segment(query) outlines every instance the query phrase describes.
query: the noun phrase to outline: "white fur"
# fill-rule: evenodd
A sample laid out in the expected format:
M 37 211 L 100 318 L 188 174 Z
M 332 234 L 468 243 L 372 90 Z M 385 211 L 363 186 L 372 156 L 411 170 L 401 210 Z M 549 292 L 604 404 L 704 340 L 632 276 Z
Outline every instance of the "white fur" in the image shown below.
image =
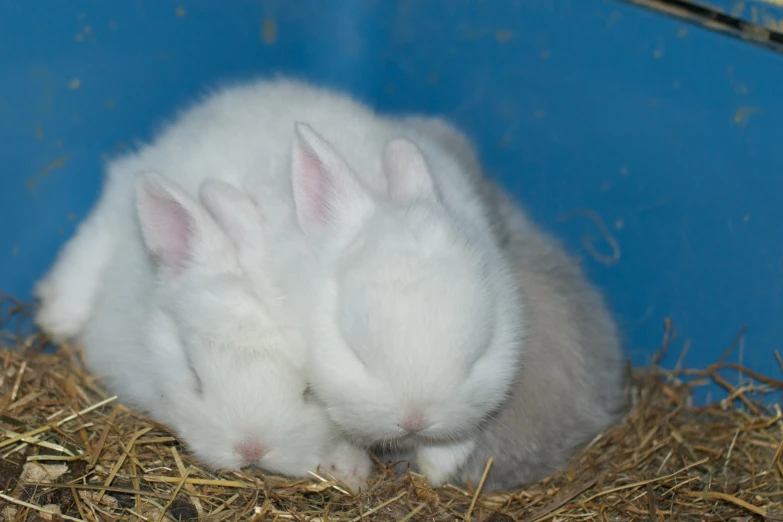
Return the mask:
M 147 413 L 173 429 L 208 468 L 238 468 L 250 465 L 285 475 L 304 476 L 328 459 L 331 433 L 329 423 L 321 407 L 303 396 L 307 385 L 302 370 L 305 350 L 297 329 L 290 327 L 284 303 L 274 285 L 263 286 L 259 277 L 249 281 L 239 263 L 245 253 L 233 239 L 240 237 L 235 226 L 235 212 L 246 220 L 253 209 L 245 206 L 229 212 L 231 192 L 222 186 L 206 185 L 202 195 L 209 203 L 210 213 L 173 181 L 152 173 L 140 176 L 118 170 L 116 163 L 102 198 L 87 222 L 98 226 L 82 226 L 65 250 L 65 264 L 57 263 L 48 278 L 50 287 L 65 291 L 78 284 L 67 277 L 86 278 L 93 292 L 88 299 L 78 293 L 44 296 L 42 309 L 65 314 L 70 302 L 90 302 L 90 313 L 63 323 L 63 331 L 83 341 L 87 363 L 125 403 Z M 80 263 L 103 247 L 102 271 L 97 274 L 78 269 Z M 244 444 L 259 444 L 266 452 L 259 460 L 247 461 L 236 449 Z M 260 249 L 254 248 L 249 251 L 259 261 Z
M 372 469 L 372 462 L 368 457 L 367 452 L 359 447 L 344 440 L 339 440 L 332 448 L 327 458 L 322 465 L 333 477 L 337 478 L 355 492 L 362 488 L 366 487 L 368 477 L 370 476 Z
M 431 179 L 436 170 L 428 165 L 418 147 L 381 132 L 376 149 L 384 159 L 364 164 L 346 148 L 346 161 L 333 160 L 339 153 L 328 142 L 317 145 L 329 159 L 315 164 L 327 190 L 315 183 L 304 184 L 297 155 L 310 155 L 295 142 L 292 165 L 298 223 L 312 248 L 313 263 L 306 289 L 292 290 L 292 298 L 308 333 L 311 350 L 310 381 L 332 418 L 358 442 L 367 445 L 392 444 L 417 446 L 417 456 L 425 455 L 424 468 L 434 485 L 442 485 L 465 463 L 483 420 L 502 404 L 516 375 L 519 354 L 520 306 L 505 260 L 494 244 L 488 226 L 455 202 L 448 201 L 449 185 L 468 184 L 456 165 L 437 161 L 437 150 L 430 149 L 432 165 L 440 166 L 438 183 Z M 359 180 L 358 172 L 389 176 L 388 199 L 371 193 Z M 407 414 L 425 417 L 425 429 L 413 434 L 400 427 Z M 326 211 L 300 210 L 305 205 Z M 376 123 L 383 130 L 384 119 Z
M 460 162 L 424 129 L 427 122 L 449 133 L 451 127 L 437 120 L 382 117 L 346 96 L 291 80 L 252 82 L 219 90 L 187 111 L 157 137 L 154 144 L 111 165 L 116 182 L 144 169 L 163 172 L 188 194 L 196 194 L 205 177 L 219 178 L 250 194 L 263 211 L 266 225 L 257 242 L 268 247 L 265 262 L 253 263 L 253 256 L 239 256 L 246 280 L 262 290 L 271 279 L 280 284 L 310 350 L 305 372 L 319 400 L 342 431 L 365 447 L 378 443 L 444 448 L 453 443 L 452 458 L 430 459 L 432 472 L 446 478 L 456 473 L 462 451 L 479 433 L 482 421 L 502 404 L 517 373 L 521 352 L 522 315 L 515 280 L 490 232 L 489 213 Z M 96 357 L 92 361 L 122 389 L 146 404 L 160 395 L 153 380 L 143 390 L 128 378 L 148 367 L 145 358 L 121 352 L 106 360 Z M 427 427 L 417 434 L 407 434 L 398 425 L 411 409 L 427 418 Z M 184 360 L 171 341 L 163 344 L 156 357 L 169 358 L 160 367 L 182 369 Z M 85 316 L 123 304 L 115 298 L 98 304 L 85 297 Z M 139 307 L 125 305 L 115 313 L 133 316 L 125 325 L 139 325 L 146 319 Z M 48 287 L 67 288 L 71 283 L 50 284 L 79 270 L 61 269 L 62 277 L 50 276 Z M 234 301 L 242 291 L 233 285 L 234 296 L 221 295 L 212 305 Z M 133 231 L 116 229 L 104 237 L 127 237 Z M 136 287 L 123 287 L 114 294 L 143 292 Z M 213 369 L 226 377 L 231 373 L 225 361 L 225 370 Z M 58 327 L 65 335 L 80 328 Z M 120 335 L 138 336 L 136 329 Z M 119 339 L 107 331 L 102 338 Z
M 425 475 L 433 486 L 438 487 L 446 484 L 449 480 L 453 479 L 455 470 L 460 469 L 473 453 L 476 447 L 476 441 L 472 438 L 453 444 L 440 444 L 424 445 L 417 448 L 415 453 L 416 463 L 421 473 Z
M 108 178 L 104 194 L 88 217 L 80 224 L 74 236 L 66 243 L 49 273 L 36 284 L 33 295 L 41 302 L 35 321 L 54 341 L 65 342 L 79 335 L 92 315 L 102 276 L 115 248 L 116 234 L 119 224 L 115 222 L 122 213 L 119 209 L 123 204 L 123 194 L 128 193 L 129 189 L 121 186 L 129 180 Z

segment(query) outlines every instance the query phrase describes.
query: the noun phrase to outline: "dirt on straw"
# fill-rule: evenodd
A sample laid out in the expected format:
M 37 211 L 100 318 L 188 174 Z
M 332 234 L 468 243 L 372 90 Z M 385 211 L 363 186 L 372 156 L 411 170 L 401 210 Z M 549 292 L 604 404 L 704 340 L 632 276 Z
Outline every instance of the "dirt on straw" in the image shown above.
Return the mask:
M 419 521 L 474 520 L 487 522 L 569 520 L 783 521 L 783 415 L 778 405 L 760 401 L 759 396 L 783 390 L 783 383 L 722 361 L 701 371 L 666 371 L 656 366 L 631 372 L 628 389 L 630 409 L 623 423 L 601 435 L 576 456 L 569 470 L 512 492 L 481 494 L 470 484 L 433 490 L 423 478 L 400 467 L 380 466 L 368 491 L 355 495 L 324 475 L 297 481 L 246 472 L 207 473 L 191 458 L 171 431 L 128 410 L 102 390 L 98 382 L 86 372 L 78 351 L 63 347 L 55 353 L 44 353 L 45 340 L 38 334 L 23 337 L 12 333 L 7 317 L 0 317 L 3 334 L 0 344 L 0 516 L 6 520 L 138 520 Z M 727 398 L 704 407 L 691 406 L 692 390 L 706 382 L 716 382 L 727 389 Z M 745 376 L 740 387 L 732 386 L 721 373 L 727 369 Z M 669 344 L 671 331 L 668 322 L 664 348 Z M 12 315 L 22 308 L 12 306 L 5 311 Z

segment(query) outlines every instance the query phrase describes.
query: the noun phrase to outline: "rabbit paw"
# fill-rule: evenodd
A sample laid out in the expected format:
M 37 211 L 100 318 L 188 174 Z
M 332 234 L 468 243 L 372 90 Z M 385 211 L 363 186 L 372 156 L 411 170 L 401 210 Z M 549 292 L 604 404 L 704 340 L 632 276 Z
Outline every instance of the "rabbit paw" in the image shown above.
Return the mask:
M 333 448 L 331 453 L 327 459 L 322 463 L 322 467 L 337 479 L 350 488 L 353 492 L 357 492 L 360 488 L 365 490 L 372 470 L 372 462 L 366 450 L 353 445 L 347 442 L 341 442 Z
M 92 312 L 91 303 L 85 299 L 81 299 L 76 295 L 63 291 L 48 281 L 36 287 L 36 297 L 41 301 L 35 315 L 35 322 L 55 343 L 61 343 L 72 339 L 80 334 Z
M 453 444 L 445 445 L 419 446 L 416 450 L 416 458 L 419 471 L 426 476 L 430 485 L 436 488 L 446 485 L 467 461 L 475 446 L 475 441 L 468 440 Z

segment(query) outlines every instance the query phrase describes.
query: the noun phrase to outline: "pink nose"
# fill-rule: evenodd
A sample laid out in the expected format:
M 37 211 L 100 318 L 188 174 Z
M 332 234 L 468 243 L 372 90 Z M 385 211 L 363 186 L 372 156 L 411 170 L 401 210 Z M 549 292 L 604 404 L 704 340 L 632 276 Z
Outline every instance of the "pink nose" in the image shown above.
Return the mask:
M 234 451 L 245 461 L 249 463 L 255 463 L 261 459 L 267 451 L 263 445 L 257 441 L 249 440 L 248 441 L 244 441 L 238 444 L 234 447 Z
M 423 413 L 416 411 L 411 412 L 407 412 L 400 423 L 399 426 L 405 430 L 414 433 L 423 430 L 427 425 L 427 420 Z

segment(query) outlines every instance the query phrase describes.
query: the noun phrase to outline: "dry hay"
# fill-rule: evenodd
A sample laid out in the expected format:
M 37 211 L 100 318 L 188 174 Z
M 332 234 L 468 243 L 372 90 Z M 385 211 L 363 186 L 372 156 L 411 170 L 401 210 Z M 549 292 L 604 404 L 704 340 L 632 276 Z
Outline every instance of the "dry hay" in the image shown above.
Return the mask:
M 94 379 L 85 373 L 78 352 L 63 348 L 55 354 L 42 352 L 43 341 L 38 334 L 21 339 L 9 334 L 0 352 L 0 514 L 8 520 L 277 520 L 392 521 L 442 520 L 521 521 L 639 520 L 718 521 L 783 520 L 783 464 L 783 416 L 777 405 L 770 408 L 750 397 L 783 389 L 783 383 L 721 362 L 699 372 L 670 372 L 654 367 L 634 372 L 628 390 L 632 406 L 623 424 L 599 437 L 575 458 L 569 471 L 511 493 L 477 494 L 472 485 L 432 490 L 421 477 L 403 470 L 398 474 L 384 467 L 375 475 L 370 491 L 355 496 L 326 476 L 298 481 L 239 472 L 214 475 L 202 470 L 166 428 L 137 416 L 101 391 Z M 690 405 L 691 387 L 700 383 L 683 384 L 687 375 L 727 386 L 730 398 L 700 409 Z M 735 389 L 718 372 L 727 368 L 744 373 L 744 386 Z

